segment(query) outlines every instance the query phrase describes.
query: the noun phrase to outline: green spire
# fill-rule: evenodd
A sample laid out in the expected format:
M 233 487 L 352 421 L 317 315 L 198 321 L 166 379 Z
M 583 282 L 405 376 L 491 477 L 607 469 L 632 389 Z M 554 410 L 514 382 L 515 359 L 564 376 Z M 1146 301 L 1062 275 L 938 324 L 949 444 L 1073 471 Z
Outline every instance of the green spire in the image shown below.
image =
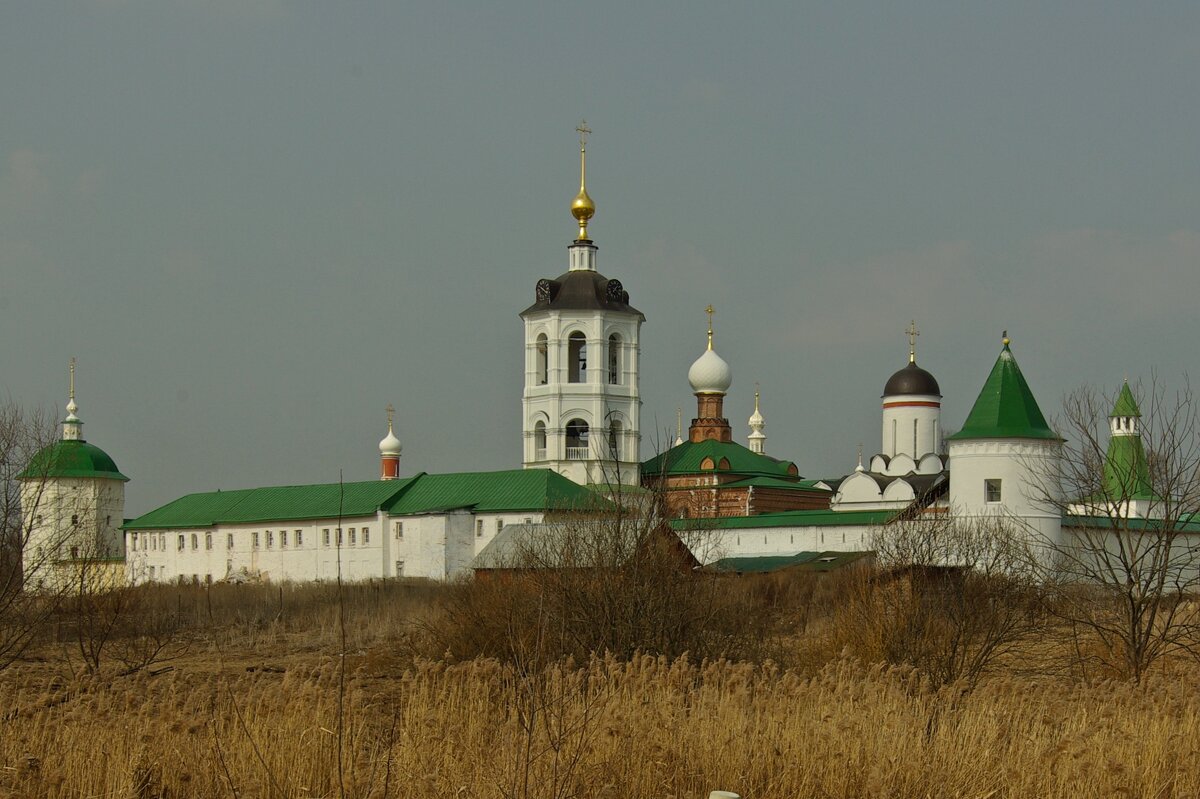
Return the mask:
M 1057 433 L 1049 427 L 1009 347 L 1007 334 L 1003 340 L 1003 348 L 961 430 L 947 440 L 963 440 L 993 438 L 1018 438 L 1052 440 L 1061 440 Z
M 1129 387 L 1127 382 L 1124 382 L 1120 391 L 1114 407 L 1110 414 L 1110 418 L 1123 417 L 1140 417 L 1141 416 L 1139 407 Z
M 1145 452 L 1140 435 L 1113 435 L 1109 440 L 1104 467 L 1104 497 L 1111 500 L 1153 499 L 1154 495 L 1151 484 Z

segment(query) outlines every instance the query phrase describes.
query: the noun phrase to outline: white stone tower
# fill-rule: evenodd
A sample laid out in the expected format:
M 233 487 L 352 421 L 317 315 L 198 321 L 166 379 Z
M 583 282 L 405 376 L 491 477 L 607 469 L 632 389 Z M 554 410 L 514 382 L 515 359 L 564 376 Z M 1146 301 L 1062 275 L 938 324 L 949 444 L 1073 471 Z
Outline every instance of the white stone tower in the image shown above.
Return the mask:
M 885 385 L 882 397 L 882 454 L 893 460 L 898 455 L 908 455 L 916 464 L 927 454 L 940 454 L 941 444 L 940 412 L 942 396 L 936 379 L 927 371 L 916 365 L 915 342 L 918 333 L 914 321 L 906 331 L 909 337 L 909 363 L 892 375 Z
M 101 565 L 108 561 L 118 561 L 123 557 L 122 532 L 124 505 L 124 483 L 130 479 L 120 473 L 113 459 L 98 447 L 84 440 L 74 390 L 75 362 L 72 358 L 70 366 L 70 388 L 61 440 L 41 449 L 19 475 L 24 534 L 22 558 L 25 581 L 31 588 L 57 586 L 68 580 L 77 581 L 85 565 L 100 564 L 89 572 L 89 582 L 108 579 L 108 571 Z
M 1002 350 L 961 430 L 948 438 L 950 478 L 949 499 L 952 512 L 968 518 L 1003 517 L 1013 523 L 1036 545 L 1058 545 L 1061 541 L 1062 498 L 1057 478 L 1063 440 L 1047 423 L 1009 347 L 1010 342 L 1005 332 Z
M 597 248 L 588 234 L 588 224 L 596 209 L 586 189 L 586 124 L 580 124 L 581 187 L 570 208 L 579 225 L 577 238 L 569 247 L 568 271 L 556 278 L 537 281 L 534 304 L 524 310 L 525 376 L 522 402 L 523 463 L 526 468 L 549 468 L 581 484 L 636 485 L 639 481 L 640 444 L 639 335 L 644 315 L 629 304 L 629 295 L 618 280 L 606 278 L 597 271 Z

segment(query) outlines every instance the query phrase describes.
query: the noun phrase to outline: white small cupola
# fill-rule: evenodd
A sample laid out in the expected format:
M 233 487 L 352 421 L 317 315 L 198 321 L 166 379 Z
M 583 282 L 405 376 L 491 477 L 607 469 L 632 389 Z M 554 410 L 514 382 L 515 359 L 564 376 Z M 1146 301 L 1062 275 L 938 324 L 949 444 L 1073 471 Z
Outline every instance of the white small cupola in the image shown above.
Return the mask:
M 393 426 L 394 409 L 390 402 L 386 409 L 388 424 L 387 435 L 379 442 L 379 448 L 381 459 L 381 480 L 394 480 L 398 478 L 399 468 L 399 462 L 402 450 L 402 443 L 394 433 Z

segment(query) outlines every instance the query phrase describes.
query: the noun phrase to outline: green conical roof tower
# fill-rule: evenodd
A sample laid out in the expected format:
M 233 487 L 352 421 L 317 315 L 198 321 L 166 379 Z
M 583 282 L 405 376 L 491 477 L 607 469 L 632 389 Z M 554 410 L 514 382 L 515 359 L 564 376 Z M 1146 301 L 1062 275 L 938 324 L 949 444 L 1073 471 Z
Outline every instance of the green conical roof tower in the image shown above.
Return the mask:
M 946 439 L 952 441 L 1000 438 L 1017 438 L 1062 441 L 1061 437 L 1049 427 L 1009 347 L 1009 340 L 1006 332 L 1003 339 L 1003 348 L 961 430 Z
M 1139 428 L 1140 409 L 1127 383 L 1124 382 L 1110 416 L 1110 437 L 1105 457 L 1103 490 L 1106 498 L 1121 500 L 1154 498 L 1146 456 Z

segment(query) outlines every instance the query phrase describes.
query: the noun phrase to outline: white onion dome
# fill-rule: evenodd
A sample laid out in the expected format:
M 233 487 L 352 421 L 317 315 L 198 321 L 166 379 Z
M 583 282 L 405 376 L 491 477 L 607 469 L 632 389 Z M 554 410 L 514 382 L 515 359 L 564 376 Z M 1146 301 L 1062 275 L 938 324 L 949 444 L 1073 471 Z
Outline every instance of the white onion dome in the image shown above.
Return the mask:
M 757 406 L 748 421 L 748 425 L 753 428 L 760 428 L 765 426 L 765 420 Z
M 708 348 L 691 366 L 688 372 L 688 381 L 694 393 L 701 394 L 725 394 L 732 383 L 732 372 L 729 364 L 713 350 Z
M 389 428 L 387 436 L 380 441 L 379 448 L 381 455 L 387 456 L 390 455 L 399 456 L 402 450 L 402 446 L 400 440 L 395 435 L 389 423 Z

